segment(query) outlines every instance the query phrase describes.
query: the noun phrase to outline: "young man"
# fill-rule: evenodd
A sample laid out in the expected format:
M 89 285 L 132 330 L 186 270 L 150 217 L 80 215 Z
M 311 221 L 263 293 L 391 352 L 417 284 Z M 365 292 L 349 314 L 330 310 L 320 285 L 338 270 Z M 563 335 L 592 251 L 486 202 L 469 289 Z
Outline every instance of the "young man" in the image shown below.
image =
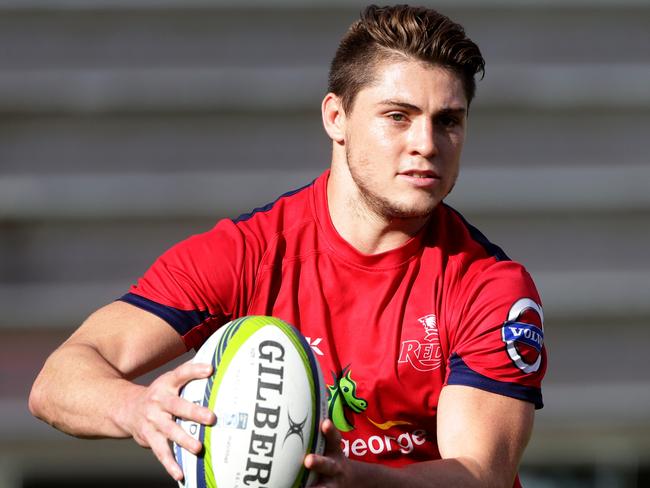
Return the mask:
M 466 37 L 461 27 L 435 11 L 401 6 L 392 8 L 368 7 L 342 40 L 331 67 L 329 92 L 322 102 L 323 123 L 333 145 L 331 168 L 311 184 L 237 219 L 220 221 L 212 231 L 188 239 L 166 252 L 123 298 L 95 312 L 47 361 L 34 386 L 29 404 L 34 414 L 70 434 L 85 437 L 133 437 L 141 446 L 150 447 L 172 477 L 183 478 L 167 444 L 172 440 L 197 453 L 202 447 L 175 424 L 174 415 L 207 424 L 215 422 L 214 413 L 178 398 L 179 389 L 191 379 L 211 375 L 210 366 L 186 363 L 145 387 L 135 385 L 130 380 L 202 344 L 215 329 L 238 316 L 260 314 L 279 316 L 319 342 L 319 362 L 332 389 L 344 378 L 355 383 L 356 405 L 343 404 L 344 415 L 323 424 L 328 446 L 324 456 L 308 455 L 305 465 L 321 474 L 322 486 L 519 487 L 516 469 L 532 429 L 534 409 L 542 405 L 540 385 L 546 366 L 540 300 L 529 274 L 442 201 L 456 182 L 475 76 L 485 66 L 478 47 Z

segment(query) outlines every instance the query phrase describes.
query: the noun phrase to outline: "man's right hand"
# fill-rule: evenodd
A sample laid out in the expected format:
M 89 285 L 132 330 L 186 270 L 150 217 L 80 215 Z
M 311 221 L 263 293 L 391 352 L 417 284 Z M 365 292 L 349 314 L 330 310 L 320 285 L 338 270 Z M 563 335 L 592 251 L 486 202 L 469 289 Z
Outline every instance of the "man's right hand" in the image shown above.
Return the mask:
M 202 449 L 202 444 L 182 429 L 180 425 L 174 421 L 176 417 L 206 425 L 214 425 L 217 416 L 210 410 L 179 397 L 180 388 L 192 380 L 211 376 L 213 367 L 209 364 L 187 362 L 160 376 L 147 387 L 134 389 L 129 399 L 125 402 L 123 411 L 121 415 L 124 420 L 123 426 L 140 446 L 150 448 L 171 477 L 178 481 L 183 479 L 182 470 L 176 461 L 169 444 L 171 440 L 188 451 L 198 455 Z
M 216 420 L 214 414 L 207 409 L 180 398 L 179 393 L 182 387 L 191 380 L 208 377 L 212 371 L 211 365 L 187 362 L 160 376 L 148 386 L 135 385 L 132 380 L 163 365 L 185 353 L 186 347 L 181 337 L 171 326 L 155 315 L 126 303 L 116 301 L 93 313 L 69 339 L 51 354 L 33 385 L 29 401 L 29 408 L 34 415 L 64 432 L 82 438 L 123 438 L 131 436 L 142 446 L 149 447 L 172 477 L 178 481 L 183 477 L 169 446 L 169 441 L 173 441 L 189 451 L 196 453 L 202 449 L 201 444 L 184 431 L 175 421 L 177 417 L 204 424 L 213 424 Z

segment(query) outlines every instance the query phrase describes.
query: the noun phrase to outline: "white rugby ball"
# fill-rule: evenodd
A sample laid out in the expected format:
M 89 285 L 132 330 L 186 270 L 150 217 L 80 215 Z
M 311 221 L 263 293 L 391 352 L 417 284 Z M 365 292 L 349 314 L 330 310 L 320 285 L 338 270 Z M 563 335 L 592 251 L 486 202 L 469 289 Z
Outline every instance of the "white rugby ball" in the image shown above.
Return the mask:
M 216 426 L 206 426 L 181 419 L 176 420 L 188 433 L 203 443 L 203 451 L 198 457 L 174 444 L 175 457 L 184 472 L 184 480 L 178 485 L 185 488 L 249 488 L 254 487 L 283 488 L 310 486 L 316 479 L 303 465 L 304 457 L 310 453 L 322 454 L 326 443 L 320 429 L 320 424 L 327 414 L 326 390 L 318 362 L 309 345 L 299 331 L 280 319 L 264 316 L 248 316 L 233 321 L 223 326 L 208 339 L 199 350 L 192 361 L 199 363 L 212 363 L 214 370 L 212 377 L 191 381 L 180 391 L 183 398 L 209 408 L 215 412 L 217 419 Z

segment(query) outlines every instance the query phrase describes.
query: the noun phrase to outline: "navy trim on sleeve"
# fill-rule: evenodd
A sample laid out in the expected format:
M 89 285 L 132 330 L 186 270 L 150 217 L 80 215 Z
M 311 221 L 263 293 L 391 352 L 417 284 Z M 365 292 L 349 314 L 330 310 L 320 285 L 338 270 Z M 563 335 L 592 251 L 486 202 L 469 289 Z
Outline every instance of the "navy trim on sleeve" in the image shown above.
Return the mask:
M 138 295 L 131 293 L 127 293 L 118 299 L 154 314 L 169 323 L 180 335 L 184 335 L 189 332 L 192 328 L 204 322 L 212 316 L 207 311 L 183 310 L 163 305 Z
M 454 353 L 451 357 L 449 362 L 450 372 L 447 385 L 461 385 L 475 387 L 483 390 L 502 395 L 533 403 L 536 409 L 543 409 L 543 403 L 541 389 L 518 384 L 494 380 L 474 371 L 468 367 L 461 357 Z

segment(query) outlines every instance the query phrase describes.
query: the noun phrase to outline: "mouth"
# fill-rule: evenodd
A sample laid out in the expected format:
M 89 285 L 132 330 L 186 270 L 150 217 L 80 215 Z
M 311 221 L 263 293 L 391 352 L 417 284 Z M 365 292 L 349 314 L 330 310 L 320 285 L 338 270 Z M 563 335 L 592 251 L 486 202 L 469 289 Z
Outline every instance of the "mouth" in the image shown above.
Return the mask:
M 441 179 L 438 173 L 432 170 L 422 170 L 412 169 L 399 172 L 398 175 L 399 178 L 414 186 L 424 188 L 435 185 Z
M 434 179 L 439 180 L 440 178 L 439 174 L 432 170 L 408 170 L 397 173 L 401 176 L 404 176 L 409 178 L 422 179 Z

